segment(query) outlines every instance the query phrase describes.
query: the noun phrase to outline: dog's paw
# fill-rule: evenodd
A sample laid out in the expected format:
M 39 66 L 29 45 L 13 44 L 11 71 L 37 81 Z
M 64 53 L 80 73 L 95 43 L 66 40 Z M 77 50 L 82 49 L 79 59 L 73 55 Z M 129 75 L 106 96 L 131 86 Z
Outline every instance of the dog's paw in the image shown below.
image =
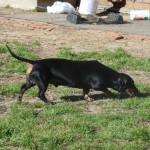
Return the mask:
M 88 96 L 90 95 L 85 95 L 84 98 L 87 102 L 93 102 L 95 100 L 92 98 Z

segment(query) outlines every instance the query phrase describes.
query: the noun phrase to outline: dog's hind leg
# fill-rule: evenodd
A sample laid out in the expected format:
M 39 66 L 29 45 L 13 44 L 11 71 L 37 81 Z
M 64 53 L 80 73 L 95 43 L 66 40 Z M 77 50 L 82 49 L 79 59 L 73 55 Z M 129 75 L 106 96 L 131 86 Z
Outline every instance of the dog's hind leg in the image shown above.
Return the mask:
M 83 95 L 85 100 L 89 102 L 91 102 L 95 100 L 93 99 L 89 96 L 89 89 L 83 89 Z
M 23 84 L 20 91 L 19 97 L 19 101 L 21 101 L 23 96 L 24 92 L 35 85 L 35 83 L 30 80 L 28 76 L 27 78 L 26 81 L 27 82 Z
M 33 69 L 30 75 L 31 80 L 37 85 L 39 90 L 38 95 L 39 98 L 46 103 L 54 103 L 49 101 L 48 100 L 45 96 L 45 93 L 47 89 L 49 81 L 49 78 L 47 77 L 48 75 L 44 72 L 42 71 L 44 70 L 37 70 L 40 68 L 33 68 Z

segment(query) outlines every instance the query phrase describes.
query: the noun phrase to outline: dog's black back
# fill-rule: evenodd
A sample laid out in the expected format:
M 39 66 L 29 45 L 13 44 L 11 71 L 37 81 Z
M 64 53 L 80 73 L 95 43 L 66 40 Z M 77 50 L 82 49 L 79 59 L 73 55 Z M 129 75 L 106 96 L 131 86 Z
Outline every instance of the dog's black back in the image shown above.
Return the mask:
M 110 79 L 110 75 L 111 73 L 111 77 L 118 75 L 118 73 L 110 68 L 105 66 L 97 61 L 78 61 L 74 60 L 58 59 L 47 59 L 43 60 L 38 60 L 33 67 L 31 74 L 38 68 L 42 68 L 40 72 L 44 72 L 45 75 L 47 71 L 49 75 L 49 77 L 48 75 L 49 81 L 53 84 L 64 85 L 77 88 L 82 88 L 82 89 L 86 87 L 94 89 L 99 89 L 100 85 L 103 84 L 107 84 L 107 82 L 112 79 Z

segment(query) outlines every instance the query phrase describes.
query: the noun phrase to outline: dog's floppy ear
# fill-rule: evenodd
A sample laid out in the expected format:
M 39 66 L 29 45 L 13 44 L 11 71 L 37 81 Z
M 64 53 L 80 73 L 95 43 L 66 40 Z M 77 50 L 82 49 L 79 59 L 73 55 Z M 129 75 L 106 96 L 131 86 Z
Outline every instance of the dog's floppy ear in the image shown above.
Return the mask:
M 118 81 L 119 85 L 123 85 L 121 86 L 125 85 L 125 84 L 124 80 L 120 77 L 119 76 Z
M 125 88 L 126 84 L 126 80 L 124 78 L 120 77 L 118 78 L 119 90 L 119 91 L 123 91 Z

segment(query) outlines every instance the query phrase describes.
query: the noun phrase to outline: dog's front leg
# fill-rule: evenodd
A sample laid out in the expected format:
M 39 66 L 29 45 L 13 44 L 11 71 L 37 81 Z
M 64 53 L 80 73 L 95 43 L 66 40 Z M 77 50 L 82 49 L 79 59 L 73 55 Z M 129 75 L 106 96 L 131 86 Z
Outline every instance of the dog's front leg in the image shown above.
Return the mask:
M 43 82 L 37 84 L 39 89 L 38 96 L 40 99 L 46 103 L 53 104 L 55 104 L 55 102 L 50 101 L 46 98 L 45 93 L 47 89 L 48 85 L 47 83 L 41 83 Z
M 55 104 L 57 104 L 55 102 L 51 101 L 48 100 L 45 95 L 45 91 L 41 90 L 39 90 L 38 97 L 43 101 L 46 103 L 54 105 Z
M 45 93 L 47 89 L 46 87 L 43 88 L 39 87 L 38 97 L 43 101 L 46 103 L 48 103 L 49 102 L 47 98 L 45 97 Z
M 91 102 L 95 100 L 93 99 L 89 96 L 89 89 L 83 89 L 83 95 L 85 100 L 89 102 Z

